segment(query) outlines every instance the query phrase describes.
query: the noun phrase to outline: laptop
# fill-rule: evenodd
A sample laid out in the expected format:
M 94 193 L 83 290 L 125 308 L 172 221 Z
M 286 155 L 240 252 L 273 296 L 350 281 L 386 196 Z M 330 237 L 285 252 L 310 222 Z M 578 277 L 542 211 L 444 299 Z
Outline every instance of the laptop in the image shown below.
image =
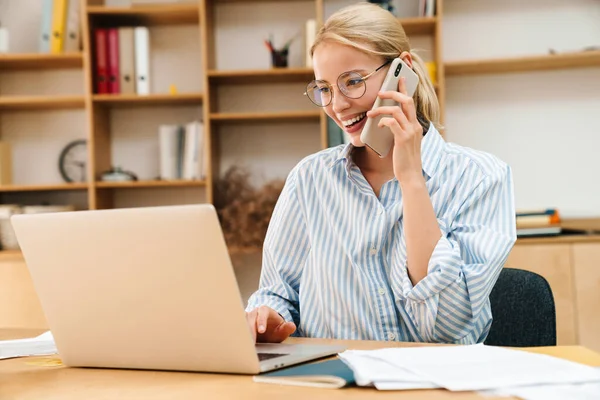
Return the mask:
M 242 300 L 215 208 L 210 204 L 167 206 L 15 215 L 11 221 L 62 361 L 66 366 L 256 374 L 335 354 L 343 350 L 342 346 L 292 344 L 255 344 L 248 326 Z

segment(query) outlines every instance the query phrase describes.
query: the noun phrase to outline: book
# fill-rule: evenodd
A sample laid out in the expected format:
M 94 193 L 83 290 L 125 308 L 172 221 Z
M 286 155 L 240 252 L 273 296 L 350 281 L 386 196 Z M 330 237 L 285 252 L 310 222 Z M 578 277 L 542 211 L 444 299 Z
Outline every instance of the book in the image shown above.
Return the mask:
M 336 389 L 356 384 L 353 371 L 341 359 L 337 358 L 336 359 L 320 362 L 299 365 L 283 369 L 254 376 L 253 378 L 254 382 L 285 385 L 314 387 Z

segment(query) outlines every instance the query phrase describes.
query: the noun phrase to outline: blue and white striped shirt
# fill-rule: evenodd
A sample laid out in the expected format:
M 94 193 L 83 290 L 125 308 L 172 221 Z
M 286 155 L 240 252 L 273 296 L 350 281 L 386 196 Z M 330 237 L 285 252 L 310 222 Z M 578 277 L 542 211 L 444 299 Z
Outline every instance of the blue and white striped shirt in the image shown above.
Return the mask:
M 261 305 L 269 306 L 298 327 L 293 336 L 345 339 L 467 343 L 483 342 L 487 336 L 492 319 L 488 296 L 516 239 L 516 230 L 512 175 L 510 167 L 492 155 L 446 142 L 432 125 L 422 141 L 422 165 L 427 187 L 442 234 L 430 258 L 427 276 L 413 287 L 406 270 L 407 253 L 403 227 L 402 192 L 395 178 L 383 184 L 378 198 L 351 158 L 353 146 L 349 144 L 327 149 L 306 157 L 291 171 L 273 213 L 263 248 L 263 262 L 259 289 L 249 298 L 247 312 Z

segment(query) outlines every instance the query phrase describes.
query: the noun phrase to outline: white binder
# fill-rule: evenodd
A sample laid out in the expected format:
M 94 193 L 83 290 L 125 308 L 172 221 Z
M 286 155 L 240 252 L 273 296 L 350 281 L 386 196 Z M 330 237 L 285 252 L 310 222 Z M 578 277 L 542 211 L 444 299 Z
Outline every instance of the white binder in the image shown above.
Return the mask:
M 150 93 L 150 75 L 149 35 L 149 31 L 147 27 L 134 27 L 135 53 L 136 84 L 136 90 L 138 95 L 146 95 Z
M 39 43 L 39 51 L 42 53 L 50 53 L 50 40 L 52 33 L 53 4 L 53 0 L 42 0 L 42 8 L 41 21 Z

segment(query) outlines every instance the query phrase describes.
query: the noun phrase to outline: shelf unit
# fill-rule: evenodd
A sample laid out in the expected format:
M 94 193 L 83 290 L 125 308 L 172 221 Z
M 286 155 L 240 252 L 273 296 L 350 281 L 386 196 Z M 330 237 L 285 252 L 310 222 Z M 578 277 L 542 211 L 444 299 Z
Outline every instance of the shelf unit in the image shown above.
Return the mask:
M 238 70 L 220 70 L 216 68 L 216 33 L 214 24 L 217 7 L 226 3 L 248 3 L 248 0 L 200 0 L 191 3 L 136 6 L 130 8 L 104 6 L 102 0 L 81 0 L 82 52 L 69 54 L 10 54 L 0 56 L 0 72 L 13 71 L 82 70 L 84 81 L 83 95 L 0 96 L 0 113 L 19 111 L 83 109 L 86 116 L 88 151 L 88 177 L 85 183 L 64 183 L 29 185 L 13 185 L 0 187 L 0 193 L 86 192 L 88 209 L 113 208 L 115 191 L 142 188 L 149 190 L 164 189 L 177 191 L 184 189 L 199 190 L 206 202 L 213 202 L 214 179 L 222 172 L 219 168 L 220 129 L 233 125 L 293 124 L 303 122 L 316 123 L 322 148 L 327 147 L 327 115 L 318 108 L 299 110 L 248 112 L 227 112 L 219 109 L 218 89 L 228 85 L 285 84 L 303 84 L 314 78 L 312 68 L 300 67 Z M 203 91 L 194 93 L 153 93 L 149 95 L 94 94 L 93 58 L 93 29 L 97 27 L 135 26 L 166 27 L 193 25 L 198 27 L 201 65 L 200 69 Z M 104 182 L 99 180 L 100 174 L 111 167 L 111 129 L 110 116 L 113 109 L 160 107 L 201 106 L 204 121 L 206 157 L 210 160 L 206 179 L 201 181 L 173 181 L 143 180 L 131 182 Z M 441 13 L 434 18 L 406 18 L 401 20 L 408 35 L 433 35 L 436 60 L 441 56 L 440 31 Z M 314 17 L 319 25 L 323 24 L 325 0 L 298 0 L 314 8 Z M 438 70 L 438 94 L 443 97 L 443 64 Z M 274 0 L 250 0 L 259 3 L 267 3 Z M 284 0 L 293 4 L 296 0 Z

